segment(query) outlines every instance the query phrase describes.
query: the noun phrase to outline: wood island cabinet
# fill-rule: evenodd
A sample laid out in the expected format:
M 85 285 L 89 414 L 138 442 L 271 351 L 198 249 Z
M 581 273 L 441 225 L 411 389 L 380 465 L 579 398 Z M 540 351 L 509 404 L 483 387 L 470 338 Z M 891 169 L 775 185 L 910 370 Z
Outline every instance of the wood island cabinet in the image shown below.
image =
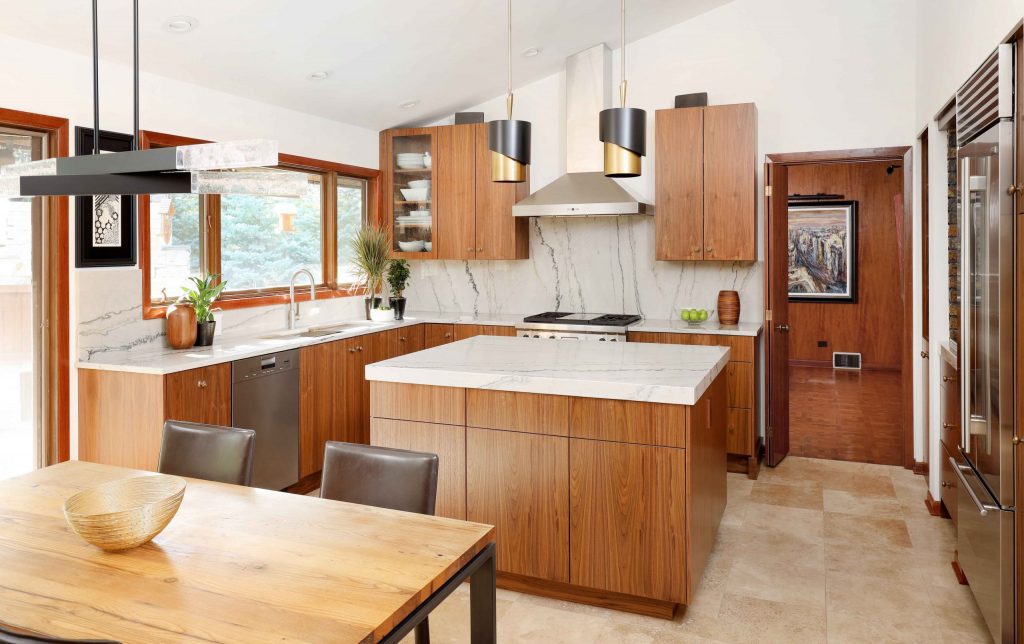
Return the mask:
M 657 208 L 655 214 L 656 238 L 655 257 L 659 260 L 695 260 L 756 261 L 756 191 L 757 113 L 754 103 L 658 110 L 656 114 L 656 150 L 655 187 Z
M 644 342 L 668 344 L 683 344 L 713 346 L 725 346 L 730 348 L 730 362 L 726 365 L 725 374 L 727 409 L 727 433 L 726 443 L 730 471 L 744 472 L 752 479 L 756 479 L 759 471 L 760 441 L 756 426 L 757 401 L 756 390 L 756 337 L 710 334 L 639 332 L 628 332 L 628 340 L 632 342 Z
M 379 133 L 384 202 L 390 204 L 385 210 L 396 245 L 392 255 L 411 259 L 529 259 L 529 219 L 512 217 L 511 208 L 517 201 L 529 195 L 529 179 L 521 183 L 491 182 L 486 123 L 388 130 Z M 425 200 L 409 201 L 401 191 L 410 188 L 409 181 L 431 180 L 430 194 Z M 410 167 L 409 158 L 399 159 L 399 154 L 430 154 L 431 168 Z M 396 244 L 399 242 L 431 242 L 431 248 L 420 251 L 404 251 Z M 414 212 L 429 212 L 429 220 L 403 219 Z
M 726 374 L 722 373 L 694 406 L 689 406 L 371 381 L 371 437 L 373 445 L 435 452 L 440 456 L 437 514 L 496 526 L 498 585 L 515 590 L 665 617 L 671 616 L 678 605 L 691 602 L 713 544 L 726 502 L 726 422 L 728 405 Z

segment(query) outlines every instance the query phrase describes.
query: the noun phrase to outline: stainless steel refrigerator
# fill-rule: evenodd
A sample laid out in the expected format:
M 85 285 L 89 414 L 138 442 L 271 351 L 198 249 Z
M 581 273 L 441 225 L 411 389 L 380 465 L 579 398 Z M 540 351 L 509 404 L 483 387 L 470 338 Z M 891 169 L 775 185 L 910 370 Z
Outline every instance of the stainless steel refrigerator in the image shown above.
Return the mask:
M 1013 317 L 1014 295 L 1014 110 L 1014 45 L 1001 45 L 957 93 L 958 194 L 961 212 L 960 295 L 961 338 L 958 346 L 963 416 L 961 420 L 961 446 L 952 463 L 959 478 L 957 542 L 959 562 L 995 642 L 1013 642 L 1014 632 L 1014 410 Z

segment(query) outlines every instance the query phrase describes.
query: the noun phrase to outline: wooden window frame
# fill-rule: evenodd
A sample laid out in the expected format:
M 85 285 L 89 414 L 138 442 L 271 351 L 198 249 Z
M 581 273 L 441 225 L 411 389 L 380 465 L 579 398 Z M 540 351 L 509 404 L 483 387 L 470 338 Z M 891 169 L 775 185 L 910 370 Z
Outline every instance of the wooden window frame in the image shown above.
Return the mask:
M 334 214 L 322 218 L 321 248 L 322 260 L 322 282 L 316 286 L 316 298 L 322 299 L 363 295 L 363 289 L 337 283 L 337 219 L 336 206 L 337 176 L 343 176 L 367 181 L 366 223 L 376 225 L 380 223 L 380 170 L 287 154 L 279 154 L 281 168 L 321 174 L 322 212 Z M 151 300 L 150 198 L 140 195 L 138 211 L 139 265 L 142 272 L 143 319 L 156 319 L 164 317 L 170 302 Z M 204 195 L 200 204 L 201 225 L 206 229 L 201 235 L 201 268 L 204 273 L 211 267 L 221 267 L 220 195 Z M 217 308 L 228 310 L 288 303 L 288 287 L 271 288 L 225 292 L 217 301 Z M 140 149 L 204 143 L 208 141 L 150 131 L 140 131 Z M 309 301 L 308 288 L 296 294 L 296 301 Z
M 70 233 L 69 197 L 63 196 L 46 197 L 45 224 L 48 233 L 44 241 L 44 263 L 53 269 L 44 271 L 47 297 L 43 305 L 47 322 L 42 338 L 46 345 L 42 376 L 48 380 L 50 399 L 44 407 L 48 436 L 46 442 L 47 453 L 42 456 L 47 465 L 70 460 L 70 341 L 71 323 L 69 311 L 70 275 L 69 253 Z M 70 125 L 68 119 L 3 108 L 0 108 L 0 125 L 47 134 L 47 158 L 66 157 L 70 155 L 69 138 Z

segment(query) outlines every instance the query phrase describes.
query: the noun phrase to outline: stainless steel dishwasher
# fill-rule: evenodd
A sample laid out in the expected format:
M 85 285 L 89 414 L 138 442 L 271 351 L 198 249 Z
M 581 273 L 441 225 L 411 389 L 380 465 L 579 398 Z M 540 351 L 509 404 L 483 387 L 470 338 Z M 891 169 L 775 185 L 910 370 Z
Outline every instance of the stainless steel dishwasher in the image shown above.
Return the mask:
M 262 488 L 280 490 L 297 482 L 299 478 L 299 350 L 291 350 L 277 353 L 239 360 L 232 363 L 232 426 L 255 430 L 253 486 Z

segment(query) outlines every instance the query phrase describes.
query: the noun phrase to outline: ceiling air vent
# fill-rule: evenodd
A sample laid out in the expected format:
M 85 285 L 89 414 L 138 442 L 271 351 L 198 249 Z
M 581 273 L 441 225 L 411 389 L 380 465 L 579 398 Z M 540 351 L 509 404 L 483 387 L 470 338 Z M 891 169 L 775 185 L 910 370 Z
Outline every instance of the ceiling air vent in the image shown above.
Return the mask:
M 836 369 L 853 369 L 858 370 L 862 368 L 862 358 L 860 353 L 837 352 L 833 352 L 833 367 Z

